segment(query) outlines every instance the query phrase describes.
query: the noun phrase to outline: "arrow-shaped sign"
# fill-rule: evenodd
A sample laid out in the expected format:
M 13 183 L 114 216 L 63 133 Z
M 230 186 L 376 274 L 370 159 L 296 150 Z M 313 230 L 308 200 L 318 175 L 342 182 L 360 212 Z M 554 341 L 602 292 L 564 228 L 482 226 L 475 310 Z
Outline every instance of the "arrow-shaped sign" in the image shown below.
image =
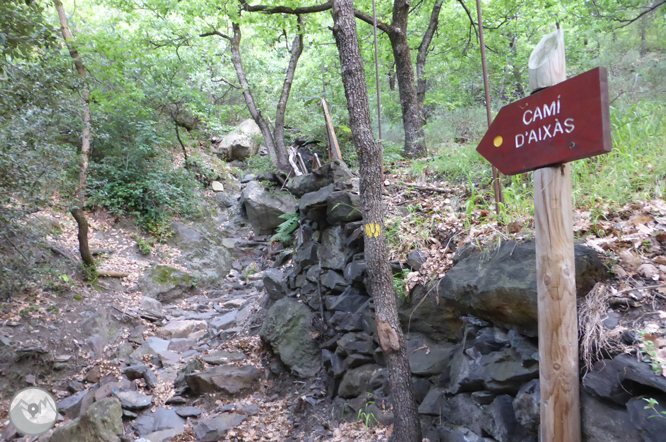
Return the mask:
M 528 97 L 503 107 L 496 117 L 477 148 L 478 152 L 505 175 L 515 175 L 551 165 L 563 163 L 611 152 L 610 115 L 608 93 L 607 70 L 601 66 L 592 70 L 535 93 Z

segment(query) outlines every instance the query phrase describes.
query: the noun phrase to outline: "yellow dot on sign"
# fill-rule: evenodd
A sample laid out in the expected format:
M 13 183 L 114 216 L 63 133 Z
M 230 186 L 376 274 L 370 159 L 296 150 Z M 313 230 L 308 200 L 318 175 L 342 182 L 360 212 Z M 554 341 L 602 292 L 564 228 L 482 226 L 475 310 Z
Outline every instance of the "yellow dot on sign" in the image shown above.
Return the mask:
M 370 223 L 365 225 L 365 230 L 366 236 L 371 237 L 369 238 L 379 237 L 381 234 L 381 227 L 379 224 L 375 223 Z
M 499 147 L 502 145 L 503 141 L 503 137 L 501 136 L 496 136 L 494 139 L 493 143 L 495 147 Z

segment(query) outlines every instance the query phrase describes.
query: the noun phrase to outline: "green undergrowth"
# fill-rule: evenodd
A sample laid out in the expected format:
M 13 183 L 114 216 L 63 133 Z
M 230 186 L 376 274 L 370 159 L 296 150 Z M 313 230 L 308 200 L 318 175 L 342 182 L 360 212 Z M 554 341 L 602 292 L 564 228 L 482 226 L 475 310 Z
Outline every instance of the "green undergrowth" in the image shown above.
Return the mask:
M 621 205 L 631 202 L 663 197 L 666 190 L 666 163 L 663 159 L 666 133 L 666 110 L 660 103 L 653 101 L 619 101 L 611 109 L 611 129 L 613 149 L 610 153 L 572 163 L 572 191 L 575 207 L 579 209 L 591 209 L 595 207 Z M 465 213 L 470 217 L 475 210 L 489 212 L 488 219 L 507 224 L 519 218 L 533 215 L 533 186 L 531 173 L 514 176 L 503 176 L 501 180 L 505 202 L 500 207 L 500 216 L 494 215 L 494 197 L 491 185 L 492 177 L 491 166 L 475 150 L 479 138 L 460 144 L 441 145 L 433 157 L 412 162 L 410 173 L 415 177 L 428 174 L 451 183 L 465 183 L 467 190 L 464 206 Z

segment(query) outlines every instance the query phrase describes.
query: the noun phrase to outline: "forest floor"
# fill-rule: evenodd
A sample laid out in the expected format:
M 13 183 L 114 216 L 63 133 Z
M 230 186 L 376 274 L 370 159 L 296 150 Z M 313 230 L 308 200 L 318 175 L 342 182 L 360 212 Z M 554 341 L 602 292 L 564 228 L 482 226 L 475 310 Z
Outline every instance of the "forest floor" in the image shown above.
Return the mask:
M 59 400 L 71 394 L 72 381 L 89 385 L 91 369 L 97 366 L 101 375 L 119 373 L 110 358 L 136 325 L 145 325 L 144 339 L 154 335 L 158 326 L 137 313 L 143 296 L 136 284 L 144 270 L 156 263 L 178 268 L 179 249 L 167 243 L 156 243 L 148 256 L 140 253 L 136 238 L 147 240 L 131 221 L 115 218 L 102 211 L 87 214 L 91 227 L 91 247 L 112 251 L 98 255 L 98 268 L 128 273 L 125 278 L 102 278 L 92 285 L 84 281 L 80 272 L 71 272 L 76 267 L 78 248 L 75 223 L 67 213 L 48 210 L 33 216 L 56 227 L 45 236 L 41 252 L 60 276 L 57 284 L 35 285 L 29 292 L 13 295 L 0 312 L 0 428 L 8 425 L 7 404 L 17 389 L 34 384 L 52 391 Z M 666 203 L 661 199 L 596 210 L 575 210 L 574 227 L 576 241 L 600 252 L 614 277 L 595 288 L 593 294 L 579 304 L 584 361 L 592 360 L 608 349 L 648 353 L 655 368 L 666 375 L 666 341 L 661 336 L 666 318 Z M 238 427 L 229 431 L 223 441 L 384 441 L 391 433 L 391 427 L 368 427 L 361 421 L 341 424 L 324 392 L 326 388 L 317 381 L 305 383 L 285 372 L 275 375 L 276 360 L 257 336 L 266 299 L 263 290 L 253 287 L 254 277 L 234 269 L 223 283 L 234 288 L 221 296 L 199 289 L 165 307 L 167 319 L 175 317 L 175 310 L 182 317 L 216 311 L 213 304 L 226 303 L 246 312 L 238 331 L 203 354 L 222 349 L 244 353 L 247 361 L 266 373 L 273 372 L 269 380 L 263 380 L 256 393 L 239 400 L 208 394 L 188 401 L 208 414 L 232 405 L 239 410 L 255 404 L 258 411 Z M 386 227 L 392 260 L 404 261 L 409 252 L 421 249 L 426 261 L 418 272 L 407 272 L 395 281 L 397 289 L 405 295 L 412 287 L 441 278 L 452 265 L 456 248 L 466 242 L 490 249 L 504 241 L 529 239 L 534 236 L 531 215 L 516 216 L 501 225 L 485 205 L 471 203 L 469 187 L 423 176 L 416 180 L 410 175 L 408 163 L 394 165 L 386 175 L 387 214 Z M 152 394 L 160 407 L 176 394 L 173 387 L 175 368 L 166 371 L 153 366 L 161 381 Z M 265 247 L 253 256 L 246 251 L 234 256 L 243 269 L 261 254 L 264 267 L 272 263 L 271 248 Z M 195 441 L 193 430 L 186 424 L 186 432 L 173 441 Z M 248 240 L 254 239 L 249 227 L 238 227 L 238 237 Z M 102 343 L 89 340 L 102 327 L 109 337 Z M 619 324 L 610 330 L 599 325 L 615 315 Z M 626 332 L 640 332 L 632 344 L 622 337 Z

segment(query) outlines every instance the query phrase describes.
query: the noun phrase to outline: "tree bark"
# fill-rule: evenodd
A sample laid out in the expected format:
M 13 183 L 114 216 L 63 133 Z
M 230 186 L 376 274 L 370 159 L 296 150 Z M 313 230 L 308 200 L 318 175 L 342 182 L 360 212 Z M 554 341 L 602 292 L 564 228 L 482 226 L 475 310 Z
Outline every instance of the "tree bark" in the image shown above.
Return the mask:
M 85 193 L 87 185 L 87 174 L 91 149 L 90 145 L 91 135 L 90 91 L 86 83 L 86 71 L 81 58 L 72 41 L 73 37 L 68 25 L 68 21 L 64 7 L 60 0 L 53 0 L 60 21 L 63 38 L 75 65 L 77 71 L 83 82 L 82 94 L 83 104 L 83 124 L 80 168 L 79 169 L 79 184 L 76 192 L 76 196 L 82 203 L 85 199 Z
M 88 223 L 85 217 L 83 210 L 78 207 L 73 207 L 69 211 L 75 219 L 78 225 L 78 237 L 80 254 L 85 267 L 89 269 L 93 272 L 93 280 L 96 275 L 94 259 L 89 247 L 88 240 Z
M 437 0 L 432 9 L 430 21 L 422 40 L 418 48 L 418 52 L 416 65 L 417 87 L 416 85 L 418 103 L 424 113 L 424 119 L 425 117 L 425 112 L 424 105 L 427 81 L 425 77 L 425 67 L 427 56 L 431 42 L 438 27 L 440 12 L 443 4 L 443 0 Z
M 279 158 L 282 153 L 287 157 L 287 149 L 284 136 L 284 119 L 286 111 L 286 107 L 290 93 L 298 61 L 303 50 L 303 25 L 302 18 L 299 14 L 297 17 L 299 31 L 293 41 L 291 50 L 290 51 L 291 55 L 286 74 L 280 98 L 278 103 L 275 123 L 274 134 L 275 143 Z
M 394 440 L 402 442 L 422 442 L 421 430 L 411 382 L 411 374 L 403 335 L 398 319 L 395 296 L 384 231 L 384 206 L 382 202 L 382 150 L 375 142 L 371 126 L 368 93 L 358 40 L 352 0 L 334 0 L 332 12 L 334 23 L 333 31 L 340 57 L 343 83 L 346 95 L 353 141 L 358 153 L 360 172 L 360 194 L 363 205 L 363 218 L 365 225 L 365 255 L 370 281 L 370 292 L 375 302 L 378 337 L 389 367 L 389 379 L 394 408 Z
M 233 23 L 233 36 L 229 38 L 232 57 L 232 62 L 236 71 L 243 94 L 248 110 L 260 129 L 263 136 L 272 162 L 278 170 L 284 172 L 289 170 L 288 159 L 285 150 L 284 155 L 280 155 L 276 148 L 271 130 L 267 122 L 255 102 L 245 73 L 240 52 L 240 48 L 241 34 L 240 25 Z

